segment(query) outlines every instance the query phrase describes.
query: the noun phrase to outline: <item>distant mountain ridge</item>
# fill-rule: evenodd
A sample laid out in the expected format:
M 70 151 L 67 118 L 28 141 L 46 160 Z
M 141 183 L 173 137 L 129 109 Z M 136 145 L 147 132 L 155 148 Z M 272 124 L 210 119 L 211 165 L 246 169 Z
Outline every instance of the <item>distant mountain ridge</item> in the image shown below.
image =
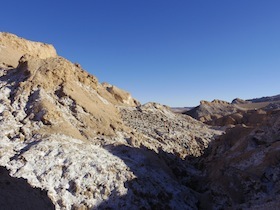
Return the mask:
M 280 94 L 277 94 L 279 95 L 269 96 L 258 98 L 251 99 L 245 100 L 253 103 L 264 102 L 271 102 L 280 101 Z
M 182 112 L 182 113 L 190 116 L 205 123 L 210 124 L 215 124 L 213 121 L 217 120 L 235 113 L 242 112 L 246 112 L 250 110 L 259 110 L 257 109 L 271 110 L 280 108 L 280 94 L 275 96 L 265 97 L 253 99 L 245 100 L 238 98 L 235 99 L 231 102 L 232 103 L 216 99 L 211 102 L 205 101 L 201 101 L 199 106 L 195 107 L 192 109 Z M 232 123 L 235 121 L 233 119 Z

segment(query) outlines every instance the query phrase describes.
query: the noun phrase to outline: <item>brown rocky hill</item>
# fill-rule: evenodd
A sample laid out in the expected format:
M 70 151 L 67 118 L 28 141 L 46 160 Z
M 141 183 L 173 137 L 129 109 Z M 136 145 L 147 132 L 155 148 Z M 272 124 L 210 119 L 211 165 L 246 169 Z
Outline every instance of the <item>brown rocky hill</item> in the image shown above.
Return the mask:
M 277 103 L 264 102 L 256 103 L 244 101 L 240 99 L 231 104 L 223 101 L 203 102 L 193 112 L 200 121 L 188 116 L 173 112 L 171 108 L 155 103 L 149 103 L 142 105 L 127 92 L 107 83 L 100 84 L 95 76 L 89 74 L 78 64 L 74 64 L 56 54 L 55 49 L 50 45 L 29 41 L 7 33 L 0 33 L 0 145 L 1 201 L 6 209 L 31 208 L 47 209 L 216 209 L 278 209 L 279 205 L 279 128 L 280 124 Z M 13 196 L 17 198 L 11 202 Z M 210 126 L 202 122 L 214 125 Z
M 236 112 L 237 111 L 237 107 L 225 101 L 219 100 L 214 100 L 211 102 L 205 101 L 201 101 L 199 106 L 196 107 L 188 111 L 183 113 L 184 114 L 188 115 L 200 121 L 205 123 L 209 123 L 213 120 L 221 118 L 223 116 L 225 116 Z
M 195 160 L 198 167 L 204 171 L 204 176 L 197 180 L 198 186 L 197 191 L 202 193 L 200 201 L 200 205 L 201 209 L 222 209 L 227 206 L 233 209 L 278 209 L 280 206 L 279 197 L 280 199 L 280 167 L 279 163 L 280 137 L 280 111 L 273 111 L 264 118 L 255 118 L 252 126 L 238 125 L 227 130 L 226 134 L 211 143 L 205 154 L 199 159 Z
M 187 113 L 210 125 L 226 128 L 225 134 L 212 141 L 201 157 L 194 159 L 192 164 L 202 171 L 202 177 L 196 176 L 192 180 L 196 183 L 195 191 L 201 193 L 199 199 L 199 209 L 223 209 L 228 206 L 231 209 L 278 209 L 280 205 L 278 201 L 280 196 L 279 185 L 280 176 L 279 171 L 279 156 L 278 152 L 280 149 L 279 139 L 280 133 L 280 115 L 278 101 L 265 97 L 260 100 L 251 101 L 247 101 L 240 99 L 236 99 L 231 103 L 216 100 L 212 102 L 203 102 L 193 110 Z
M 214 100 L 211 102 L 205 101 L 201 101 L 200 105 L 190 110 L 182 113 L 192 117 L 204 123 L 215 126 L 216 125 L 220 126 L 224 126 L 240 124 L 249 124 L 254 123 L 254 116 L 258 117 L 260 113 L 269 112 L 269 111 L 279 109 L 280 105 L 280 101 L 279 101 L 277 96 L 273 97 L 264 97 L 259 100 L 258 99 L 250 100 L 243 100 L 239 98 L 234 99 L 231 103 L 224 101 L 218 100 Z
M 212 128 L 187 116 L 174 114 L 168 107 L 152 103 L 141 105 L 127 92 L 107 83 L 100 84 L 95 76 L 91 75 L 81 68 L 80 64 L 74 64 L 56 54 L 54 49 L 51 45 L 29 41 L 7 33 L 0 33 L 0 165 L 8 169 L 11 176 L 17 178 L 24 178 L 32 186 L 40 189 L 46 193 L 56 209 L 151 209 L 155 208 L 164 209 L 196 209 L 198 198 L 189 185 L 188 181 L 191 175 L 199 172 L 191 166 L 182 162 L 189 156 L 199 156 L 212 140 L 223 132 Z M 44 202 L 45 198 L 36 197 L 36 203 Z M 15 202 L 14 207 L 21 205 Z
M 26 114 L 21 120 L 26 121 L 42 122 L 38 132 L 49 133 L 60 133 L 69 135 L 75 138 L 84 139 L 94 136 L 94 133 L 99 133 L 107 135 L 113 135 L 116 130 L 122 130 L 123 128 L 120 117 L 117 110 L 114 105 L 118 104 L 131 106 L 135 106 L 139 103 L 131 97 L 129 93 L 117 88 L 117 95 L 114 88 L 105 87 L 98 83 L 97 79 L 83 70 L 79 65 L 73 64 L 67 60 L 61 57 L 56 55 L 55 50 L 52 46 L 35 42 L 28 41 L 10 34 L 4 33 L 0 33 L 0 40 L 2 50 L 0 56 L 2 63 L 9 66 L 13 66 L 18 63 L 17 68 L 8 70 L 2 80 L 8 81 L 11 91 L 11 95 L 10 99 L 13 106 L 17 105 L 23 107 Z M 12 62 L 6 58 L 13 58 Z M 14 49 L 17 52 L 15 57 Z M 18 115 L 15 111 L 14 115 Z M 71 120 L 68 119 L 71 115 Z

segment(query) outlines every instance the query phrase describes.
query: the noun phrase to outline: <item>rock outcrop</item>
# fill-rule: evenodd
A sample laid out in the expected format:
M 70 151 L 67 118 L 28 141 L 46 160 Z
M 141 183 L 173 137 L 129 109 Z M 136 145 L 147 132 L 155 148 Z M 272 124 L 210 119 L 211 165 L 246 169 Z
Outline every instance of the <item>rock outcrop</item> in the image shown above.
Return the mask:
M 34 57 L 42 59 L 54 57 L 58 56 L 57 55 L 55 48 L 51 45 L 43 43 L 30 41 L 27 40 L 19 37 L 13 34 L 2 32 L 0 32 L 0 62 L 11 67 L 17 67 L 19 59 L 25 54 L 28 54 Z
M 141 104 L 136 100 L 137 99 L 132 98 L 132 96 L 127 92 L 113 85 L 106 83 L 102 83 L 102 86 L 111 94 L 103 94 L 101 95 L 107 99 L 107 100 L 112 101 L 114 102 L 112 103 L 118 102 L 116 103 L 120 105 L 137 106 Z M 113 99 L 110 98 L 113 97 Z
M 218 119 L 224 116 L 235 113 L 237 111 L 237 107 L 225 101 L 219 100 L 214 100 L 211 102 L 205 101 L 201 101 L 199 106 L 196 107 L 186 112 L 183 113 L 187 115 L 188 115 L 202 122 L 206 123 L 211 124 L 210 122 L 214 120 Z
M 250 103 L 250 102 L 239 98 L 235 98 L 237 99 L 232 100 L 232 104 L 243 104 Z

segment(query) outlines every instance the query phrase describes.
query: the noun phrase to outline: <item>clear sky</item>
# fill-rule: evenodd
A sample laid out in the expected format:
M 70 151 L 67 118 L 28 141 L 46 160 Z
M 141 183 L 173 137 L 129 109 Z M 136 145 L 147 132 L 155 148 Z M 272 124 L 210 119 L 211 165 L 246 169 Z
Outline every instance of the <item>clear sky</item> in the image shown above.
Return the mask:
M 216 98 L 229 101 L 237 97 L 245 99 L 280 94 L 280 0 L 82 0 L 78 1 L 64 0 L 32 1 L 10 0 L 1 2 L 0 23 L 0 31 L 10 32 L 31 40 L 40 41 L 53 44 L 57 50 L 58 54 L 74 62 L 80 63 L 84 69 L 97 77 L 101 83 L 105 81 L 126 90 L 142 103 L 150 101 L 157 102 L 171 106 L 191 106 L 198 105 L 200 100 L 212 100 Z

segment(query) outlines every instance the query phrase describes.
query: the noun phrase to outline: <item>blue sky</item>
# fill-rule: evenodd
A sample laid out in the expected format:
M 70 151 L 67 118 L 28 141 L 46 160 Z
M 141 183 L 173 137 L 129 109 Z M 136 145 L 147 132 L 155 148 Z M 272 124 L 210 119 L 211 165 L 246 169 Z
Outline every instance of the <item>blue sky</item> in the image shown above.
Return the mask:
M 245 99 L 280 94 L 280 0 L 109 0 L 53 1 L 15 1 L 11 0 L 1 2 L 0 23 L 0 31 L 7 31 L 31 40 L 40 41 L 53 44 L 57 50 L 58 54 L 74 62 L 80 63 L 84 69 L 97 77 L 101 83 L 105 81 L 126 90 L 142 103 L 150 101 L 157 102 L 171 106 L 191 106 L 198 105 L 200 100 L 212 100 L 216 98 L 229 101 L 237 97 Z

